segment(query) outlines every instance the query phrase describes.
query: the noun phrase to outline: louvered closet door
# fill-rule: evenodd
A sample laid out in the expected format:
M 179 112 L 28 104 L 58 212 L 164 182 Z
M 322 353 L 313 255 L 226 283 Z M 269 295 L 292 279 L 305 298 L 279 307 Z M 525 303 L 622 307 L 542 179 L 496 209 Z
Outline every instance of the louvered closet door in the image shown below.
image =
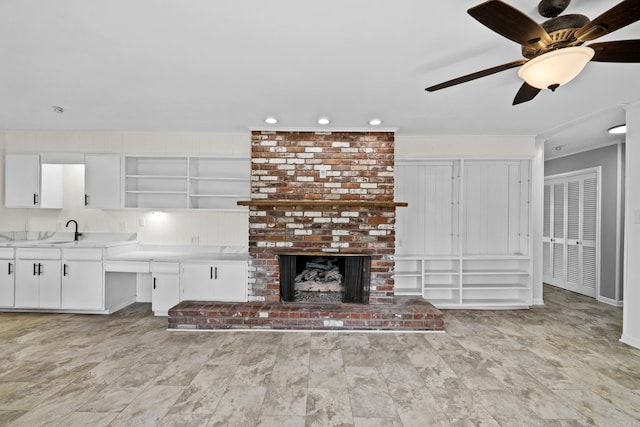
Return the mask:
M 565 205 L 565 192 L 566 186 L 564 180 L 558 180 L 556 181 L 546 181 L 544 191 L 544 220 L 543 229 L 544 233 L 543 240 L 543 278 L 544 282 L 561 287 L 565 287 Z
M 592 297 L 596 296 L 598 272 L 596 239 L 597 235 L 598 191 L 597 175 L 595 172 L 571 176 L 566 178 L 545 181 L 544 196 L 543 253 L 543 278 L 544 282 Z
M 596 273 L 597 269 L 596 248 L 597 213 L 597 178 L 595 172 L 572 177 L 567 179 L 567 237 L 566 241 L 567 259 L 567 278 L 565 288 L 588 296 L 595 297 L 597 280 Z

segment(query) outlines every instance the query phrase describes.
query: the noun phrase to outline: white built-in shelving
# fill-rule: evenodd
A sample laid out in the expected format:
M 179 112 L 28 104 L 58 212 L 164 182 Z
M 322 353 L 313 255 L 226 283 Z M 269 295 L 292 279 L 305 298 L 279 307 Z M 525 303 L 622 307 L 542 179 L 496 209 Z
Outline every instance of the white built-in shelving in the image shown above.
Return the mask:
M 125 156 L 124 189 L 124 208 L 172 209 L 220 209 L 225 210 L 240 209 L 235 202 L 249 197 L 249 162 L 247 158 L 224 157 L 177 156 Z
M 397 161 L 396 166 L 396 199 L 408 201 L 409 207 L 398 210 L 396 238 L 397 244 L 395 275 L 395 294 L 420 296 L 441 308 L 523 308 L 532 305 L 529 204 L 530 188 L 530 161 L 522 159 L 474 160 L 455 159 L 449 160 Z

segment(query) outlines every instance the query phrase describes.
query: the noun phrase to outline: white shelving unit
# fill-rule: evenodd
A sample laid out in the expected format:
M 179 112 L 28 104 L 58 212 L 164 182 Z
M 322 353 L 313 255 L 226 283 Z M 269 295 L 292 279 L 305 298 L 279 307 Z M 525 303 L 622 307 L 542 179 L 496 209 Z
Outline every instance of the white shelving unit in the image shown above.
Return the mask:
M 167 156 L 125 156 L 124 177 L 124 208 L 170 209 L 203 209 L 240 210 L 235 201 L 249 198 L 250 163 L 248 159 L 233 157 Z
M 219 158 L 193 157 L 189 159 L 190 164 L 189 189 L 189 204 L 191 208 L 210 209 L 238 209 L 236 201 L 242 199 L 248 199 L 250 194 L 250 163 L 244 159 L 230 158 Z
M 439 308 L 526 308 L 532 305 L 530 241 L 529 201 L 530 189 L 530 160 L 469 160 L 451 160 L 396 162 L 396 199 L 409 201 L 409 206 L 397 222 L 396 238 L 399 243 L 396 257 L 395 294 L 421 296 Z

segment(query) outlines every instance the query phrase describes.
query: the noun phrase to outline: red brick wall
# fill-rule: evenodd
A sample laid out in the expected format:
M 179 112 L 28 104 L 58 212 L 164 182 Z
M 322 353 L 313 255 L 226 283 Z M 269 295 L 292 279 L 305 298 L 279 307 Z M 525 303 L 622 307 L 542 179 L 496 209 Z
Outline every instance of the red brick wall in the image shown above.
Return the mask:
M 249 296 L 251 300 L 279 301 L 279 276 L 276 252 L 303 250 L 369 254 L 372 258 L 370 303 L 393 303 L 393 280 L 395 244 L 395 208 L 366 206 L 367 201 L 394 201 L 394 134 L 390 132 L 291 132 L 253 131 L 251 141 L 252 152 L 251 191 L 252 200 L 300 201 L 296 206 L 287 207 L 263 205 L 250 207 L 249 234 L 249 251 L 251 259 Z M 354 205 L 319 207 L 308 203 L 319 200 L 353 201 Z

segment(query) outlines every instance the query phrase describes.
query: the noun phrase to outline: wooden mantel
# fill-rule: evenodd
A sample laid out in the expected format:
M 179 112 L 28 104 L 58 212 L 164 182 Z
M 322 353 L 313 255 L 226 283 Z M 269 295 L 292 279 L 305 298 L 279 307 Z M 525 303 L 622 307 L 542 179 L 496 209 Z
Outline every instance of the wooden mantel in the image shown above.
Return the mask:
M 262 199 L 252 200 L 238 201 L 237 206 L 254 206 L 259 207 L 263 206 L 286 207 L 302 206 L 317 207 L 344 206 L 357 207 L 389 208 L 396 207 L 408 207 L 408 202 L 379 201 L 355 200 L 284 200 Z

